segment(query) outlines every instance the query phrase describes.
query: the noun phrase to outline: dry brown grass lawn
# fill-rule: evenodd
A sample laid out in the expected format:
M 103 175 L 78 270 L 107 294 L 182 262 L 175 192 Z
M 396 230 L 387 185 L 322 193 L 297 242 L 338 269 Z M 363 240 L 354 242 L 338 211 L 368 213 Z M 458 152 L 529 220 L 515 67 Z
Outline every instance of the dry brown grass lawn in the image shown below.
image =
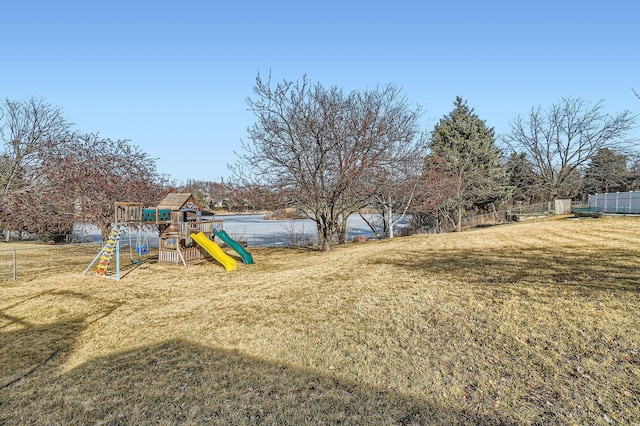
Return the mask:
M 561 218 L 445 235 L 419 236 L 344 246 L 327 253 L 290 249 L 253 249 L 256 262 L 229 273 L 212 262 L 183 269 L 148 262 L 130 272 L 120 283 L 81 274 L 93 254 L 56 250 L 69 272 L 0 283 L 0 424 L 524 424 L 640 424 L 640 218 L 569 219 Z

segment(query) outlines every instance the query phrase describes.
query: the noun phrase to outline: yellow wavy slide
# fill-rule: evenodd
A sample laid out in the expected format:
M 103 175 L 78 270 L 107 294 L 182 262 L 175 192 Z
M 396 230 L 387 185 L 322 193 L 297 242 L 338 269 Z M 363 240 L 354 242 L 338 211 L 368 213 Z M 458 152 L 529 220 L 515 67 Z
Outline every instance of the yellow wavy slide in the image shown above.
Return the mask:
M 237 265 L 235 260 L 224 252 L 215 242 L 206 237 L 205 233 L 199 232 L 200 233 L 190 235 L 193 240 L 203 248 L 215 259 L 219 262 L 225 267 L 226 271 L 231 271 L 237 269 Z

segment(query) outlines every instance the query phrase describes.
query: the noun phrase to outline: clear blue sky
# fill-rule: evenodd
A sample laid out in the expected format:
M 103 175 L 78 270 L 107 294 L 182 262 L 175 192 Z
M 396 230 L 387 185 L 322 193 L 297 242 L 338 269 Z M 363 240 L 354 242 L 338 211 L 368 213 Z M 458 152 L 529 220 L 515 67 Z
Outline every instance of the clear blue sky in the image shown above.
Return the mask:
M 565 96 L 580 97 L 593 102 L 603 100 L 606 113 L 628 110 L 640 114 L 640 103 L 630 89 L 640 92 L 640 4 L 635 0 L 599 2 L 541 0 L 534 2 L 502 1 L 334 1 L 312 2 L 290 1 L 120 1 L 9 1 L 1 7 L 0 96 L 18 100 L 34 96 L 61 107 L 82 132 L 99 132 L 103 137 L 129 139 L 158 160 L 158 169 L 180 182 L 190 178 L 214 180 L 229 175 L 227 164 L 235 162 L 241 140 L 247 140 L 247 128 L 255 121 L 245 106 L 258 72 L 278 80 L 300 80 L 304 74 L 312 81 L 349 90 L 373 88 L 390 83 L 400 86 L 411 103 L 421 105 L 425 112 L 421 124 L 430 130 L 439 118 L 451 112 L 456 95 L 461 96 L 500 135 L 517 115 L 526 115 L 533 106 L 549 106 Z

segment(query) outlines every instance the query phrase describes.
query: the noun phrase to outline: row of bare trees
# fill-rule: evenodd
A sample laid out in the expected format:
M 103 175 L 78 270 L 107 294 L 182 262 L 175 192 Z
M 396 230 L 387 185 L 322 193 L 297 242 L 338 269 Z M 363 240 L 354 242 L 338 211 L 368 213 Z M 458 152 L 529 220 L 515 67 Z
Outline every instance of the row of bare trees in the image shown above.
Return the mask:
M 491 210 L 513 201 L 526 202 L 547 201 L 554 198 L 575 198 L 588 191 L 636 188 L 639 161 L 631 162 L 634 140 L 629 137 L 636 119 L 628 110 L 612 116 L 604 112 L 602 102 L 592 104 L 582 99 L 564 98 L 547 109 L 533 108 L 528 116 L 515 118 L 501 148 L 494 131 L 458 96 L 453 109 L 428 132 L 420 128 L 421 107 L 412 105 L 394 84 L 369 90 L 346 92 L 339 88 L 313 84 L 305 77 L 300 82 L 264 80 L 258 75 L 253 96 L 246 100 L 256 119 L 234 167 L 234 183 L 190 182 L 187 187 L 213 208 L 216 192 L 231 209 L 294 207 L 315 221 L 324 251 L 345 240 L 347 216 L 364 210 L 379 212 L 385 236 L 394 236 L 394 223 L 410 214 L 416 227 L 460 229 L 463 215 Z M 153 206 L 170 189 L 167 177 L 156 172 L 155 160 L 126 140 L 111 140 L 94 133 L 82 134 L 66 119 L 61 109 L 36 98 L 19 101 L 5 99 L 0 106 L 0 225 L 4 231 L 26 231 L 46 235 L 68 235 L 77 222 L 96 224 L 106 233 L 112 220 L 113 201 L 136 201 Z
M 19 231 L 33 233 L 46 237 L 58 238 L 68 236 L 76 223 L 89 223 L 97 226 L 106 234 L 113 219 L 113 201 L 139 201 L 153 206 L 167 191 L 167 179 L 156 171 L 155 161 L 139 148 L 124 140 L 112 140 L 93 133 L 81 134 L 64 115 L 62 109 L 37 98 L 24 100 L 4 99 L 0 105 L 0 226 L 8 239 L 9 231 Z
M 430 133 L 419 129 L 420 106 L 412 107 L 397 87 L 391 85 L 373 90 L 346 92 L 339 88 L 313 84 L 305 78 L 300 82 L 285 81 L 274 83 L 257 76 L 254 95 L 246 101 L 257 119 L 249 131 L 234 169 L 239 187 L 252 187 L 256 193 L 277 194 L 277 204 L 295 206 L 316 223 L 323 250 L 329 250 L 335 242 L 344 242 L 347 216 L 365 209 L 378 211 L 383 219 L 385 235 L 392 237 L 394 220 L 410 213 L 417 226 L 439 229 L 444 224 L 460 229 L 462 215 L 496 209 L 513 201 L 532 201 L 577 197 L 588 182 L 607 173 L 597 169 L 619 154 L 626 158 L 635 141 L 629 137 L 635 125 L 635 117 L 628 110 L 613 116 L 605 113 L 601 102 L 593 104 L 578 98 L 564 98 L 547 109 L 533 108 L 527 118 L 517 117 L 511 124 L 511 131 L 503 137 L 504 146 L 498 147 L 495 132 L 460 98 L 456 98 L 453 111 L 439 121 Z

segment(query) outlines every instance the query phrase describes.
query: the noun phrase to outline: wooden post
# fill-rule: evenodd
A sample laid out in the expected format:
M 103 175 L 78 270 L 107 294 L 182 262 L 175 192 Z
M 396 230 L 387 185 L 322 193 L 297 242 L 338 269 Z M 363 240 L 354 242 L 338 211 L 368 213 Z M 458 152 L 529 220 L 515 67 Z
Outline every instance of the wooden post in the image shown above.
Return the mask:
M 180 250 L 179 245 L 179 241 L 177 244 L 177 251 L 179 256 L 183 263 L 185 267 L 186 268 L 187 268 L 187 264 Z

